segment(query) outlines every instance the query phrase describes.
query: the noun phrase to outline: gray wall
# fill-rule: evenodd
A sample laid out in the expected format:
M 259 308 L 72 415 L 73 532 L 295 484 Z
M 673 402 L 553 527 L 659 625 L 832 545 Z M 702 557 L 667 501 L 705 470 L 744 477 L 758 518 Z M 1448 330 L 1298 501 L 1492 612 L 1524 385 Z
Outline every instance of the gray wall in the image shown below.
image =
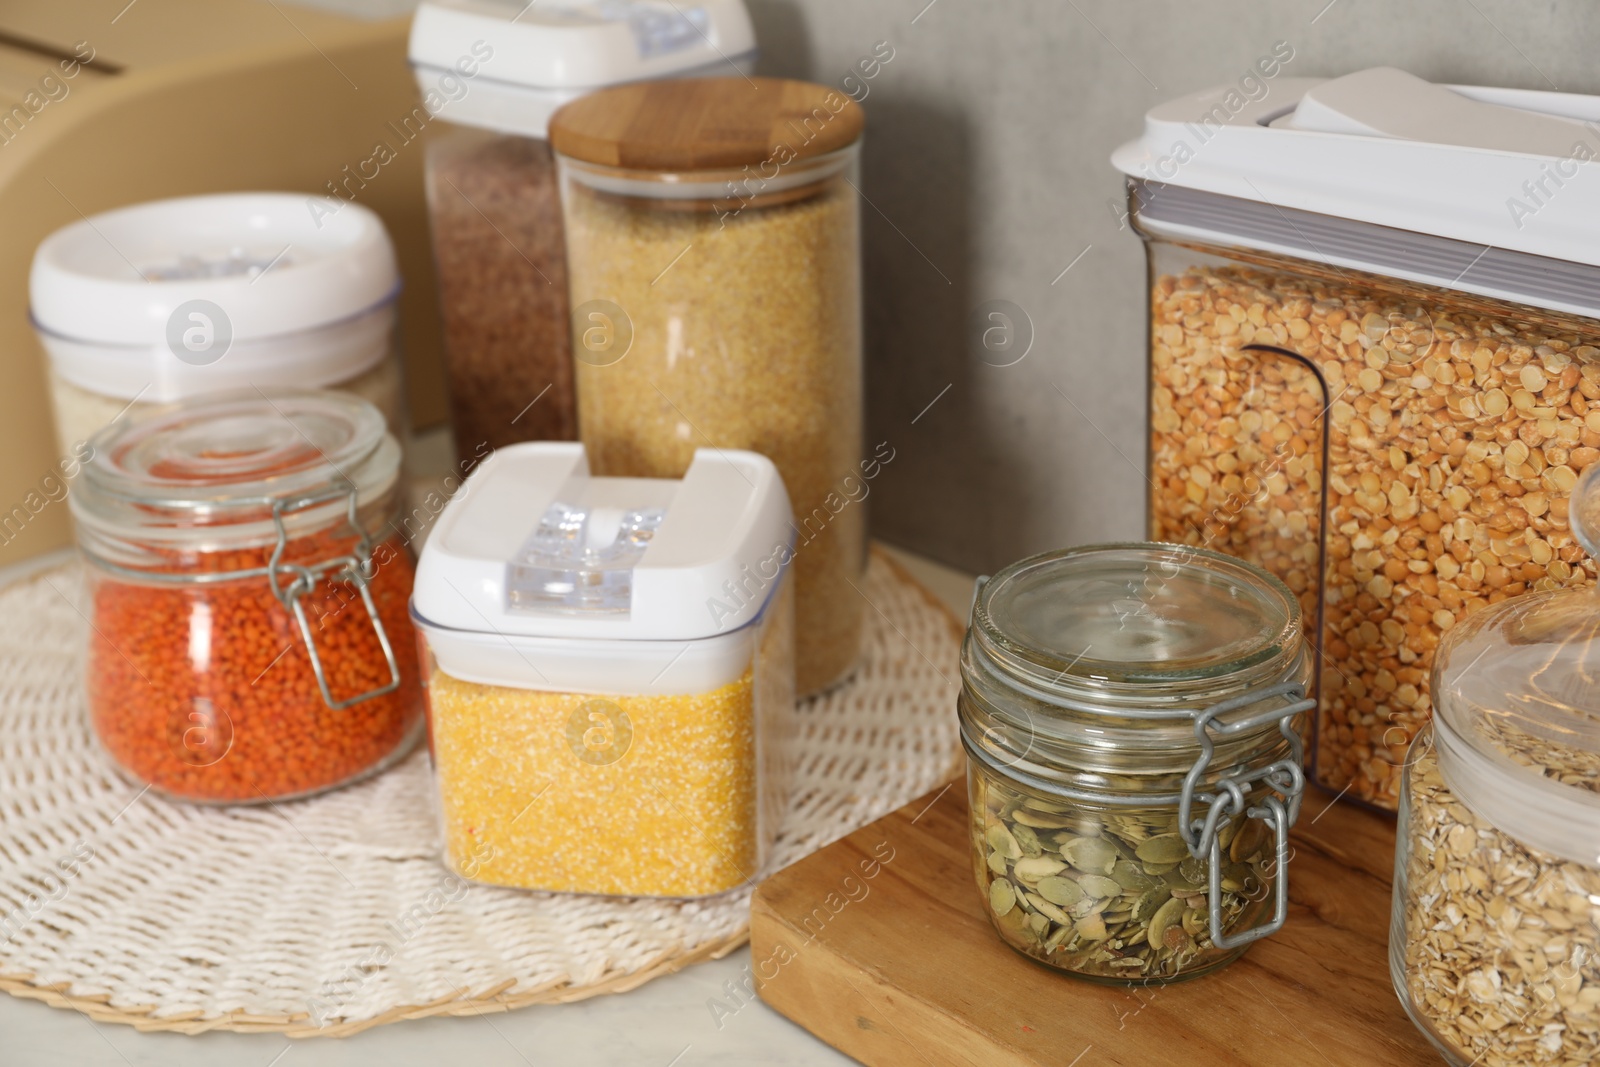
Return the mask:
M 1108 206 L 1122 190 L 1107 155 L 1138 131 L 1143 111 L 1166 98 L 1233 80 L 1282 39 L 1296 50 L 1286 76 L 1327 76 L 1375 65 L 1396 65 L 1433 80 L 1600 93 L 1600 6 L 1571 0 L 1144 0 L 750 0 L 768 72 L 837 84 L 883 40 L 895 54 L 867 86 L 868 135 L 863 172 L 870 441 L 890 441 L 897 456 L 873 486 L 872 519 L 876 535 L 967 569 L 984 571 L 1051 546 L 1141 536 L 1144 499 L 1144 275 L 1141 248 Z M 1036 335 L 1027 356 L 1010 367 L 971 341 L 974 308 L 1000 299 L 1024 309 Z M 393 10 L 395 0 L 336 0 L 346 11 L 369 3 Z
M 1233 80 L 1281 39 L 1296 50 L 1285 75 L 1325 76 L 1376 65 L 1396 65 L 1428 79 L 1597 93 L 1600 8 L 1567 0 L 1334 0 L 1233 0 L 1201 3 L 1100 0 L 938 0 L 924 11 L 927 0 L 751 0 L 770 70 L 835 83 L 880 39 L 892 43 L 896 56 L 869 85 L 863 190 L 879 211 L 865 210 L 870 434 L 899 450 L 875 490 L 872 520 L 877 535 L 972 570 L 989 570 L 1024 555 L 1071 543 L 1142 536 L 1144 497 L 1144 273 L 1141 247 L 1107 206 L 1122 187 L 1107 155 L 1139 129 L 1142 113 L 1155 102 Z M 1026 310 L 1036 332 L 1032 350 L 1020 363 L 1002 368 L 972 343 L 968 322 L 975 305 L 1006 299 Z M 949 392 L 912 424 L 925 405 L 950 383 Z M 1093 246 L 1066 275 L 1051 283 L 1086 246 Z

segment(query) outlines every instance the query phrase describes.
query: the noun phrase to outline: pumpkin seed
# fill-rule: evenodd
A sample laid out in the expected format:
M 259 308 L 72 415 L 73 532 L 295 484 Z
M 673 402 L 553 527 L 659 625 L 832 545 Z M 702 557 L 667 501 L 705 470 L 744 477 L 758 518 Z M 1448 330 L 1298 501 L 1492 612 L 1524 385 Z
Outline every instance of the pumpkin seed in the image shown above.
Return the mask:
M 1109 933 L 1104 922 L 1099 915 L 1090 915 L 1078 920 L 1076 924 L 1076 929 L 1081 936 L 1091 941 L 1103 941 L 1109 937 Z
M 1015 837 L 1001 824 L 996 823 L 990 825 L 986 833 L 986 840 L 990 847 L 1007 859 L 1014 860 L 1021 858 L 1022 854 L 1021 848 Z
M 1152 943 L 1164 945 L 1166 932 L 1175 924 L 1180 922 L 1184 909 L 1184 903 L 1176 897 L 1167 901 L 1155 912 L 1149 923 L 1149 937 Z
M 1134 904 L 1132 911 L 1132 921 L 1142 924 L 1148 924 L 1159 908 L 1171 898 L 1171 894 L 1164 888 L 1152 888 L 1140 894 Z
M 1165 947 L 1179 954 L 1186 953 L 1194 947 L 1194 941 L 1181 925 L 1175 924 L 1166 929 L 1161 936 L 1160 943 Z
M 1220 884 L 1223 889 L 1229 892 L 1238 893 L 1247 892 L 1256 881 L 1254 874 L 1248 865 L 1240 863 L 1231 863 L 1226 866 L 1221 875 Z
M 1240 862 L 1254 856 L 1265 842 L 1266 834 L 1266 826 L 1261 820 L 1247 819 L 1229 846 L 1228 857 L 1234 862 Z
M 1207 862 L 1192 857 L 1179 831 L 1176 812 L 1118 812 L 1102 816 L 986 782 L 975 837 L 981 837 L 985 863 L 979 870 L 1000 935 L 1020 950 L 1064 969 L 1125 980 L 1178 977 L 1208 963 L 1219 953 L 1210 940 Z M 1259 820 L 1238 818 L 1219 824 L 1219 844 L 1228 860 L 1219 875 L 1219 915 L 1222 930 L 1234 930 L 1241 922 L 1250 903 L 1243 894 L 1266 884 L 1263 844 L 1268 840 Z
M 1126 890 L 1144 891 L 1153 888 L 1157 885 L 1157 880 L 1148 876 L 1137 862 L 1119 858 L 1110 876 Z
M 1016 877 L 1025 881 L 1036 882 L 1043 878 L 1055 875 L 1066 868 L 1066 863 L 1051 856 L 1042 855 L 1038 856 L 1029 856 L 1016 861 L 1013 870 Z
M 1176 869 L 1166 875 L 1166 883 L 1176 891 L 1198 892 L 1206 890 L 1208 883 L 1208 876 L 1206 865 L 1192 857 L 1188 857 L 1180 863 Z
M 1085 892 L 1078 883 L 1068 878 L 1054 877 L 1045 877 L 1040 879 L 1036 887 L 1038 894 L 1046 900 L 1057 905 L 1066 906 L 1075 904 L 1084 898 Z
M 1042 916 L 1059 923 L 1068 924 L 1072 922 L 1068 915 L 1055 905 L 1036 894 L 1025 892 L 1022 895 L 1027 904 Z
M 1165 876 L 1166 885 L 1172 890 L 1175 895 L 1182 895 L 1205 892 L 1206 885 L 1191 881 L 1182 875 L 1180 871 L 1174 870 Z
M 1082 918 L 1092 914 L 1097 914 L 1105 910 L 1110 901 L 1086 896 L 1068 909 L 1073 918 Z
M 997 879 L 990 884 L 989 897 L 991 907 L 997 916 L 1004 916 L 1012 910 L 1016 903 L 1016 893 L 1010 882 L 1005 879 Z
M 1168 863 L 1178 863 L 1189 855 L 1189 850 L 1182 837 L 1177 833 L 1167 833 L 1151 837 L 1139 844 L 1135 850 L 1139 859 L 1147 863 L 1163 864 Z
M 1076 869 L 1085 873 L 1107 875 L 1113 871 L 1119 855 L 1115 846 L 1102 837 L 1078 837 L 1062 845 L 1060 851 L 1062 856 Z
M 1073 820 L 1068 816 L 1053 814 L 1049 814 L 1031 810 L 1025 807 L 1018 810 L 1012 815 L 1016 822 L 1031 828 L 1057 830 L 1072 826 Z
M 1114 898 L 1121 894 L 1122 888 L 1114 879 L 1101 875 L 1091 875 L 1085 874 L 1078 879 L 1078 884 L 1086 894 L 1097 899 L 1104 898 Z

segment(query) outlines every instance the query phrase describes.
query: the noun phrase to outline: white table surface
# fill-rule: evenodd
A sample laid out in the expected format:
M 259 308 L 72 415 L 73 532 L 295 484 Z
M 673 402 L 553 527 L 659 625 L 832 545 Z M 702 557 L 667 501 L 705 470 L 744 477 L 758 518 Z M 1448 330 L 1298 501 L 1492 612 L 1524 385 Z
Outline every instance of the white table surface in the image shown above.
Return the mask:
M 746 947 L 721 960 L 698 964 L 630 991 L 566 1005 L 540 1006 L 474 1017 L 436 1018 L 380 1026 L 348 1038 L 289 1039 L 275 1034 L 212 1033 L 198 1036 L 137 1032 L 123 1025 L 93 1023 L 84 1015 L 13 997 L 0 996 L 0 1067 L 197 1067 L 221 1063 L 230 1067 L 338 1067 L 368 1063 L 394 1067 L 605 1067 L 704 1067 L 760 1064 L 775 1067 L 830 1067 L 855 1063 L 756 1000 L 730 1015 L 712 1012 L 711 1000 L 734 1006 L 724 985 L 739 980 L 749 959 Z M 906 553 L 890 550 L 961 616 L 968 610 L 972 578 Z M 27 564 L 0 570 L 0 585 L 33 570 Z

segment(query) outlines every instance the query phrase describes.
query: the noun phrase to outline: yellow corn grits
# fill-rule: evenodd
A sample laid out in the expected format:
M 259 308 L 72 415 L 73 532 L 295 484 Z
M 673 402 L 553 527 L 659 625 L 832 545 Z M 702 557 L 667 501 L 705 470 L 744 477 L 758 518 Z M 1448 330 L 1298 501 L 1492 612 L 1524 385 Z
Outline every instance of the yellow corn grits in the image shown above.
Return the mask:
M 431 742 L 448 865 L 459 873 L 476 860 L 475 881 L 529 889 L 620 895 L 689 897 L 716 894 L 735 887 L 758 874 L 756 763 L 752 673 L 701 695 L 635 696 L 548 692 L 470 683 L 436 670 L 430 680 Z

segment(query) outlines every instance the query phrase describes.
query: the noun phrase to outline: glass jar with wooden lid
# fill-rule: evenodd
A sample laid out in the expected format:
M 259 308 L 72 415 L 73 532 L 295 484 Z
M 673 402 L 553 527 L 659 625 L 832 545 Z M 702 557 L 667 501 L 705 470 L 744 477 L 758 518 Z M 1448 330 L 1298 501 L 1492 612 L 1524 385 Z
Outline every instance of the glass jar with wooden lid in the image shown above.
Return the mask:
M 818 692 L 846 676 L 857 658 L 864 601 L 857 588 L 865 557 L 865 498 L 890 449 L 868 458 L 863 449 L 859 210 L 854 178 L 864 114 L 856 102 L 824 86 L 781 79 L 728 77 L 642 83 L 601 90 L 560 109 L 549 124 L 562 182 L 580 431 L 596 475 L 681 478 L 698 448 L 749 449 L 771 457 L 786 483 L 795 511 L 797 685 L 802 693 Z

